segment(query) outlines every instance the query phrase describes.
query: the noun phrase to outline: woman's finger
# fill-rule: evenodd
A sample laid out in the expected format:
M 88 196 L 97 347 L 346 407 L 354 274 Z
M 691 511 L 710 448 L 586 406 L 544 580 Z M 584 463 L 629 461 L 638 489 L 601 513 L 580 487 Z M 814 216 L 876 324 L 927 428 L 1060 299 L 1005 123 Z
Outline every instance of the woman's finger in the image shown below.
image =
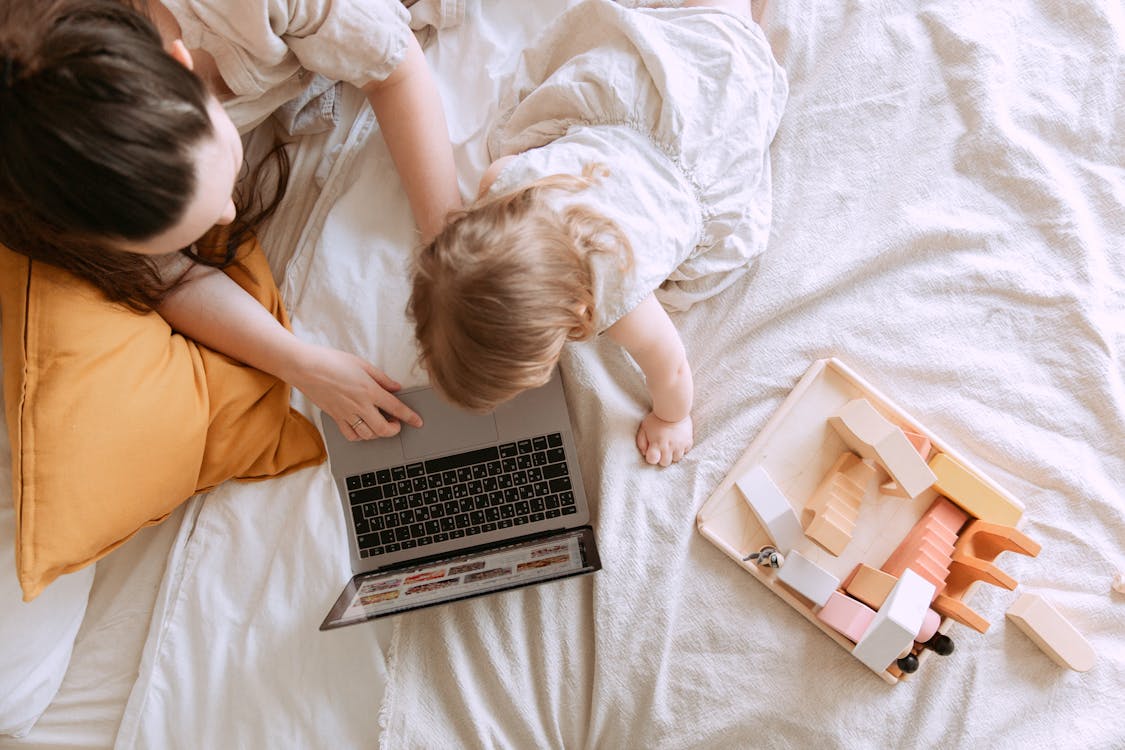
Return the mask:
M 381 410 L 388 415 L 417 428 L 421 427 L 423 423 L 421 417 L 399 400 L 389 393 L 384 393 L 377 397 L 374 406 Z M 395 434 L 398 431 L 396 427 Z

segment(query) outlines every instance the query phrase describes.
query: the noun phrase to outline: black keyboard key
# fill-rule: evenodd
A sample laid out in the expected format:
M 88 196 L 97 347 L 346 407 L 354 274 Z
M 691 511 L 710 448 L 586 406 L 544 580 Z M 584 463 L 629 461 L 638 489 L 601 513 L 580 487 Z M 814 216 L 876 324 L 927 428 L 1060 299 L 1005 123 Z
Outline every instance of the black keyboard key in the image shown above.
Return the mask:
M 389 554 L 400 550 L 400 545 L 397 543 L 392 543 L 386 544 L 384 546 L 385 553 Z
M 379 532 L 379 540 L 382 545 L 386 545 L 395 542 L 395 535 L 393 531 L 389 529 Z
M 437 495 L 439 500 L 443 502 L 450 501 L 454 499 L 452 488 L 449 486 L 442 486 L 437 489 Z
M 485 491 L 483 486 L 483 482 L 479 480 L 474 480 L 466 484 L 470 494 L 475 495 L 481 494 Z
M 510 518 L 514 517 L 515 513 L 515 506 L 511 504 L 506 504 L 499 507 L 500 514 L 501 518 Z
M 399 495 L 408 494 L 415 490 L 411 481 L 407 479 L 402 479 L 395 484 Z
M 408 526 L 399 526 L 394 529 L 395 537 L 395 541 L 400 543 L 409 539 L 410 537 L 410 531 Z
M 362 485 L 360 476 L 356 475 L 357 476 L 350 476 L 346 478 L 346 485 L 348 490 L 355 490 L 360 489 Z
M 456 529 L 464 529 L 470 525 L 470 520 L 467 512 L 465 513 L 460 513 L 454 518 Z
M 459 512 L 460 508 L 458 502 L 454 500 L 450 500 L 445 502 L 443 507 L 447 515 L 453 515 Z
M 465 537 L 466 533 L 464 529 L 455 529 L 449 533 L 449 539 L 453 540 Z
M 519 452 L 515 443 L 507 443 L 499 446 L 499 454 L 502 458 L 513 457 Z
M 403 550 L 414 548 L 419 544 L 415 539 L 407 539 L 400 543 Z
M 385 529 L 385 522 L 383 516 L 376 516 L 368 520 L 369 525 L 372 531 L 379 531 Z
M 558 448 L 552 448 L 546 451 L 546 456 L 549 463 L 558 463 L 565 460 L 565 454 L 563 449 L 560 447 Z
M 391 472 L 387 469 L 381 469 L 376 472 L 376 479 L 379 484 L 387 484 L 392 481 Z
M 522 516 L 518 516 L 513 519 L 516 526 L 523 525 L 529 523 L 529 518 Z
M 420 523 L 414 523 L 409 528 L 411 537 L 415 539 L 423 537 L 426 533 L 424 524 Z
M 404 466 L 399 466 L 391 468 L 391 473 L 392 479 L 398 481 L 407 479 L 405 468 Z
M 496 477 L 491 476 L 482 481 L 484 491 L 489 492 L 496 491 L 499 487 Z
M 370 533 L 371 529 L 369 524 L 367 520 L 362 519 L 355 523 L 355 530 L 357 535 L 362 535 Z
M 552 493 L 549 484 L 546 482 L 538 482 L 533 485 L 533 488 L 536 496 L 546 496 Z
M 422 494 L 417 492 L 411 494 L 408 498 L 409 506 L 412 508 L 418 508 L 424 506 L 425 502 Z
M 514 484 L 518 487 L 518 486 L 526 484 L 530 481 L 527 475 L 527 471 L 516 471 L 512 476 Z
M 428 489 L 428 484 L 425 476 L 421 477 L 416 477 L 412 479 L 412 489 L 417 492 L 419 492 Z
M 349 500 L 351 505 L 355 505 L 380 500 L 383 496 L 381 489 L 377 487 L 372 487 L 365 489 L 357 490 L 349 492 Z
M 553 492 L 561 492 L 571 490 L 572 486 L 569 476 L 565 476 L 563 477 L 557 478 L 550 481 L 550 490 Z
M 399 525 L 398 520 L 398 513 L 390 513 L 382 516 L 385 526 L 389 529 L 393 529 Z
M 361 479 L 362 486 L 366 488 L 374 486 L 377 482 L 376 481 L 376 477 L 374 472 L 369 472 L 362 474 Z
M 484 511 L 486 521 L 493 522 L 499 520 L 501 517 L 501 511 L 504 509 L 511 508 L 510 504 L 497 507 L 490 507 Z
M 451 488 L 453 498 L 458 499 L 466 498 L 469 494 L 468 487 L 464 484 L 456 484 Z
M 472 479 L 472 467 L 467 466 L 456 469 L 457 478 L 458 482 L 466 482 Z
M 513 486 L 512 474 L 504 474 L 497 477 L 497 484 L 499 488 L 504 489 L 509 488 Z
M 550 495 L 545 498 L 545 504 L 548 510 L 560 508 L 560 501 L 558 495 Z
M 511 518 L 503 518 L 498 523 L 498 528 L 511 528 L 514 524 L 514 520 Z
M 533 448 L 531 439 L 526 439 L 524 440 L 517 441 L 517 447 L 520 454 L 524 454 L 532 452 Z
M 532 439 L 533 448 L 537 451 L 545 451 L 548 446 L 546 436 L 539 436 Z
M 533 512 L 529 518 L 531 522 L 537 522 L 545 520 L 545 512 Z
M 365 518 L 369 518 L 374 517 L 379 515 L 377 504 L 373 503 L 369 503 L 362 506 L 364 515 Z
M 482 509 L 490 505 L 489 499 L 487 495 L 481 494 L 473 497 L 473 503 L 475 509 Z
M 473 536 L 481 533 L 481 526 L 471 526 L 464 530 L 467 536 Z
M 497 506 L 505 502 L 504 495 L 502 492 L 499 491 L 489 492 L 488 496 L 489 505 L 493 506 Z
M 547 518 L 558 518 L 561 514 L 561 510 L 556 508 L 557 509 L 551 509 L 549 508 L 546 512 Z
M 499 450 L 493 445 L 492 447 L 484 448 L 435 459 L 425 461 L 425 467 L 428 474 L 451 469 L 499 459 Z
M 504 490 L 504 498 L 506 502 L 517 502 L 520 498 L 519 489 L 512 487 Z
M 530 512 L 541 512 L 545 510 L 545 503 L 543 498 L 539 497 L 534 497 L 529 500 L 530 506 Z
M 410 478 L 425 476 L 426 471 L 423 463 L 417 462 L 406 466 L 406 476 Z
M 431 489 L 436 488 L 442 486 L 443 482 L 441 474 L 435 474 L 427 476 L 427 487 Z
M 547 436 L 547 442 L 550 447 L 561 447 L 563 443 L 562 437 L 560 433 L 553 433 Z
M 494 531 L 497 529 L 497 523 L 490 522 L 483 524 L 480 528 L 482 533 Z
M 474 509 L 474 503 L 471 497 L 467 496 L 459 500 L 459 512 L 466 513 L 473 509 Z
M 533 467 L 527 470 L 527 474 L 530 482 L 537 482 L 543 480 L 543 469 L 540 467 Z
M 446 515 L 445 510 L 444 504 L 439 503 L 428 507 L 431 517 L 435 518 L 439 518 Z
M 384 497 L 394 497 L 398 495 L 397 485 L 394 483 L 389 483 L 381 486 L 382 493 Z
M 516 458 L 512 457 L 503 459 L 501 463 L 501 468 L 504 473 L 510 473 L 516 471 L 518 467 Z
M 576 507 L 572 506 L 563 506 L 562 511 L 563 515 L 567 515 L 576 514 Z
M 575 506 L 575 499 L 573 493 L 569 491 L 567 491 L 559 494 L 561 504 L 564 506 Z
M 451 516 L 447 516 L 440 519 L 440 527 L 443 532 L 452 532 L 456 527 L 455 519 Z
M 519 501 L 514 505 L 514 509 L 515 513 L 521 516 L 525 516 L 531 513 L 531 509 L 528 501 Z
M 528 469 L 533 465 L 532 460 L 531 454 L 522 454 L 517 457 L 517 469 Z
M 423 546 L 428 545 L 432 543 L 432 537 L 428 535 L 418 538 L 417 542 L 419 546 Z
M 394 509 L 392 499 L 385 499 L 377 502 L 377 508 L 380 515 L 385 515 L 392 512 Z
M 568 475 L 568 468 L 566 462 L 551 464 L 542 468 L 543 478 L 549 480 Z
M 444 533 L 435 533 L 432 538 L 434 543 L 440 543 L 448 541 L 449 535 L 443 532 Z
M 469 513 L 471 523 L 474 525 L 478 525 L 486 521 L 485 512 L 482 510 L 475 510 Z
M 380 539 L 378 534 L 365 534 L 357 537 L 357 545 L 359 549 L 369 549 L 380 545 Z
M 490 477 L 494 477 L 503 472 L 501 461 L 497 460 L 498 461 L 491 461 L 486 464 L 487 475 Z
M 407 525 L 413 523 L 415 519 L 414 512 L 411 508 L 403 511 L 398 514 L 398 520 L 400 525 Z
M 472 479 L 482 479 L 488 475 L 488 472 L 486 464 L 480 464 L 472 466 Z
M 364 519 L 364 512 L 362 506 L 352 506 L 353 523 L 357 523 Z
M 455 484 L 458 480 L 456 471 L 452 469 L 441 472 L 441 475 L 444 485 L 450 485 Z
M 405 495 L 401 495 L 393 499 L 393 506 L 395 511 L 403 511 L 410 507 L 409 500 L 409 496 Z
M 439 521 L 432 519 L 425 522 L 425 530 L 428 535 L 435 535 L 439 533 L 441 529 Z
M 430 510 L 427 506 L 423 506 L 414 510 L 415 515 L 415 519 L 419 521 L 425 521 L 431 519 Z
M 528 499 L 535 495 L 534 487 L 531 485 L 523 485 L 518 488 L 519 495 L 519 499 L 524 500 Z

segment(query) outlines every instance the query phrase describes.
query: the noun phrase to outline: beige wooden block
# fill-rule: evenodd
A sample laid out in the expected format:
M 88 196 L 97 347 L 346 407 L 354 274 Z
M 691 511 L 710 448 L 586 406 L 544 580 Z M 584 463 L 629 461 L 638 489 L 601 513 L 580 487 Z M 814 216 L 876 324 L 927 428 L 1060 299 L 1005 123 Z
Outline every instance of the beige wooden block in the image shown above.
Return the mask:
M 844 590 L 849 594 L 867 605 L 873 609 L 878 610 L 882 605 L 897 581 L 897 577 L 861 563 L 857 567 L 844 583 Z
M 1018 502 L 992 487 L 948 454 L 938 453 L 930 460 L 929 467 L 937 478 L 934 485 L 938 492 L 954 502 L 972 516 L 990 522 L 1014 527 L 1022 515 L 1023 509 Z
M 802 513 L 802 523 L 805 535 L 833 555 L 840 555 L 850 541 L 864 496 L 867 480 L 874 474 L 874 469 L 853 453 L 845 452 L 837 460 L 826 474 L 810 498 Z
M 904 434 L 919 454 L 922 459 L 928 461 L 930 452 L 932 448 L 931 440 L 927 437 L 918 433 L 907 430 L 903 430 Z M 882 485 L 881 490 L 882 494 L 906 498 L 909 497 L 906 491 L 896 482 L 892 480 Z
M 935 476 L 901 429 L 887 420 L 865 399 L 853 399 L 827 420 L 848 446 L 862 457 L 873 460 L 883 467 L 895 482 L 913 499 L 934 484 Z
M 1087 671 L 1093 667 L 1096 659 L 1094 650 L 1089 643 L 1073 625 L 1045 598 L 1038 594 L 1024 593 L 1007 610 L 1007 617 L 1045 653 L 1059 665 L 1081 672 Z

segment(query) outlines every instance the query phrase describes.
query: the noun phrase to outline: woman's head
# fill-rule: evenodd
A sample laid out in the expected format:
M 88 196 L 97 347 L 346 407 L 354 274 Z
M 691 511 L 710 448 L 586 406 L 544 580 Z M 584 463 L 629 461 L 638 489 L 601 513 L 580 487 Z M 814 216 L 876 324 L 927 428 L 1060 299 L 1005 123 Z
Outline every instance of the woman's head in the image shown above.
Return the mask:
M 484 201 L 452 217 L 445 230 L 419 252 L 414 264 L 413 285 L 408 310 L 413 319 L 422 362 L 435 386 L 451 401 L 472 410 L 489 410 L 524 390 L 546 384 L 566 342 L 591 338 L 594 333 L 593 273 L 589 261 L 591 253 L 614 253 L 626 264 L 632 256 L 627 240 L 611 221 L 587 208 L 574 206 L 556 212 L 545 197 L 552 191 L 578 191 L 589 185 L 588 179 L 560 175 L 546 179 L 514 193 Z
M 65 268 L 93 281 L 119 300 L 148 307 L 160 297 L 153 267 L 137 254 L 170 253 L 190 245 L 214 225 L 234 219 L 231 193 L 242 162 L 241 142 L 228 117 L 190 68 L 190 58 L 180 43 L 169 53 L 150 19 L 118 0 L 0 0 L 0 240 L 12 250 Z

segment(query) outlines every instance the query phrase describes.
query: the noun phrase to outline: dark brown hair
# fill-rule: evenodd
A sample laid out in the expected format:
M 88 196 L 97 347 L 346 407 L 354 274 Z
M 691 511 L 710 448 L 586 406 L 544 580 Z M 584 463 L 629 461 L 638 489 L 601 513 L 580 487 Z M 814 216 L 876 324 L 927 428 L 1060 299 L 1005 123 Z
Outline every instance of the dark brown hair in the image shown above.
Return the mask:
M 108 298 L 143 312 L 157 306 L 175 282 L 162 281 L 151 258 L 114 249 L 114 239 L 141 243 L 168 229 L 182 217 L 196 189 L 194 148 L 213 133 L 207 106 L 210 97 L 201 79 L 168 54 L 152 21 L 122 0 L 0 0 L 0 241 L 16 253 L 64 268 L 100 288 Z M 275 150 L 280 166 L 271 201 L 262 200 L 252 179 L 250 192 L 234 196 L 240 209 L 250 208 L 213 240 L 182 251 L 198 262 L 222 267 L 235 261 L 235 251 L 251 231 L 275 209 L 289 172 L 283 151 Z

